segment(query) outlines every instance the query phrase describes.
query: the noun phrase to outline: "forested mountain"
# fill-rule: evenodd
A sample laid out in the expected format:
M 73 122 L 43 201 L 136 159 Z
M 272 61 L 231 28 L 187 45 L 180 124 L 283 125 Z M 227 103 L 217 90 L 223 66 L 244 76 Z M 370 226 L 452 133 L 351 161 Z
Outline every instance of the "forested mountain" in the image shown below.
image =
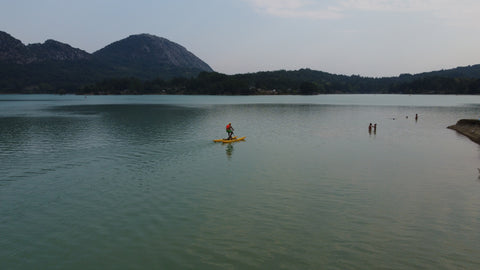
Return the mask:
M 227 95 L 288 94 L 363 93 L 443 94 L 480 94 L 480 65 L 476 65 L 451 69 L 414 74 L 405 74 L 395 77 L 373 78 L 368 77 L 339 75 L 308 69 L 290 71 L 282 70 L 230 75 L 215 72 L 204 62 L 183 47 L 166 39 L 147 34 L 133 35 L 111 44 L 92 54 L 57 41 L 49 40 L 42 44 L 25 45 L 5 32 L 0 32 L 0 93 L 66 93 L 89 94 L 194 94 Z
M 177 77 L 193 77 L 204 71 L 213 71 L 207 64 L 180 45 L 166 39 L 147 34 L 133 35 L 122 40 L 115 42 L 92 54 L 57 41 L 49 40 L 41 44 L 35 44 L 25 45 L 20 41 L 8 34 L 0 31 L 0 92 L 21 92 L 25 93 L 44 92 L 51 92 L 60 90 L 69 92 L 74 91 L 85 85 L 94 83 L 108 78 L 129 77 L 135 77 L 145 81 L 157 78 L 166 79 Z
M 436 71 L 428 72 L 417 74 L 415 76 L 416 78 L 423 77 L 421 78 L 428 77 L 439 77 L 460 78 L 480 78 L 480 64 L 479 64 L 471 66 L 459 67 L 451 69 Z

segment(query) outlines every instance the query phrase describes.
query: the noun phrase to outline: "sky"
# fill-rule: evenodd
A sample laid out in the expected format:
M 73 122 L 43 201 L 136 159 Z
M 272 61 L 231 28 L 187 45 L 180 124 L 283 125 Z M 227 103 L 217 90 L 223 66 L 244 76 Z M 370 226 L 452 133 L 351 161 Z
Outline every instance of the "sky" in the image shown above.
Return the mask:
M 261 71 L 311 69 L 337 74 L 376 77 L 396 76 L 406 73 L 412 74 L 469 65 L 480 64 L 480 1 L 476 0 L 170 0 L 81 0 L 0 0 L 0 31 L 5 31 L 25 44 L 42 43 L 51 38 L 91 53 L 119 40 L 134 34 L 146 33 L 166 38 L 183 46 L 211 66 L 215 71 L 227 74 L 249 73 Z

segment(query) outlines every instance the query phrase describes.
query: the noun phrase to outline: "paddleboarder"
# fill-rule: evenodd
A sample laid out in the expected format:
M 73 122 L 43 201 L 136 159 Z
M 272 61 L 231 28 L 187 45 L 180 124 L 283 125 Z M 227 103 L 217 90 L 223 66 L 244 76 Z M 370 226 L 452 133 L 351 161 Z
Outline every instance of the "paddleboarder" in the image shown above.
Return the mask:
M 232 138 L 233 133 L 234 129 L 231 124 L 230 122 L 226 127 L 226 131 L 228 135 L 228 140 L 231 140 Z

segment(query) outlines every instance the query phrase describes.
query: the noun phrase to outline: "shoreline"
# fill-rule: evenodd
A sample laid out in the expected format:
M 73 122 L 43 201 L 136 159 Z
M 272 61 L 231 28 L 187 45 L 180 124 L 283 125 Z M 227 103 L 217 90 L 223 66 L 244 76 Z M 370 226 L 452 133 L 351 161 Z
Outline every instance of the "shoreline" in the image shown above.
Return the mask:
M 449 126 L 446 128 L 454 130 L 463 135 L 467 137 L 474 142 L 478 144 L 480 144 L 480 120 L 474 119 L 461 119 L 454 125 Z

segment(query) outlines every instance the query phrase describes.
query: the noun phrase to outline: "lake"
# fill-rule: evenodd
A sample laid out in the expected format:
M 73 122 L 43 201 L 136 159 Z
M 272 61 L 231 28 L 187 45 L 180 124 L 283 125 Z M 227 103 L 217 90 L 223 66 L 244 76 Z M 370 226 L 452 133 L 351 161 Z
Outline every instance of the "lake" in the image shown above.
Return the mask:
M 456 123 L 461 118 L 480 118 L 480 96 L 336 95 L 300 96 L 109 96 L 0 95 L 0 269 L 21 269 L 480 269 L 480 184 L 478 168 L 480 164 L 480 147 L 465 137 L 445 127 Z M 213 143 L 213 139 L 226 137 L 225 127 L 230 121 L 235 129 L 235 135 L 246 136 L 246 140 L 231 144 Z M 376 132 L 368 132 L 368 123 L 377 124 Z

